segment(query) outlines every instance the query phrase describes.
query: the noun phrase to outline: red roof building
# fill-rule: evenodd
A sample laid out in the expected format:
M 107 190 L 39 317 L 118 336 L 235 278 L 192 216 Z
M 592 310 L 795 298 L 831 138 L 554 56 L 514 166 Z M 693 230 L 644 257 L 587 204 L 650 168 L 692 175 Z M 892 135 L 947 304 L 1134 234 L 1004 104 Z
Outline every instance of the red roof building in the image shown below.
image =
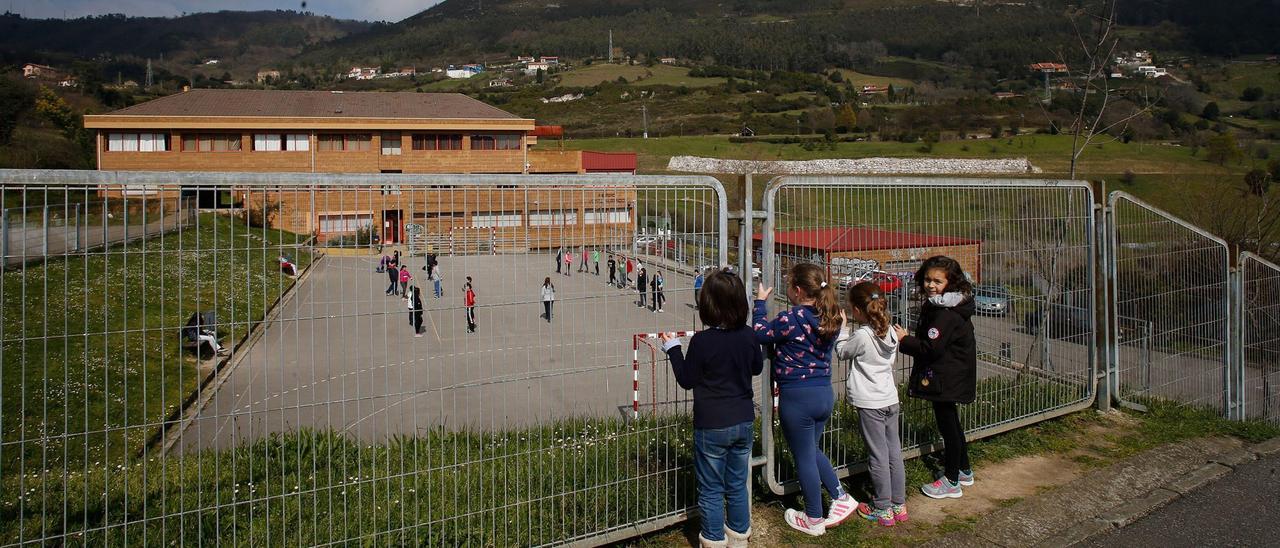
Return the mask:
M 614 173 L 627 172 L 634 174 L 637 168 L 637 157 L 636 153 L 614 152 L 602 152 L 582 151 L 581 156 L 582 166 L 584 173 L 595 173 L 610 172 Z

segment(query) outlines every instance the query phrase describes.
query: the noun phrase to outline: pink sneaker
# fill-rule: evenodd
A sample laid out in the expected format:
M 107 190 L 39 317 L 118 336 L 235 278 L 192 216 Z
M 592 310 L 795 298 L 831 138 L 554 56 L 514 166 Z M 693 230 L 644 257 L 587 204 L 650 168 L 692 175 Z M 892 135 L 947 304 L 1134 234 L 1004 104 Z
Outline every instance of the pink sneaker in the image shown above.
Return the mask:
M 784 518 L 787 524 L 792 528 L 796 530 L 812 536 L 822 536 L 825 532 L 825 528 L 824 521 L 820 519 L 815 523 L 808 518 L 804 512 L 792 509 L 787 509 L 784 513 Z
M 897 523 L 903 523 L 908 521 L 908 513 L 905 504 L 903 505 L 894 505 L 891 507 L 894 517 L 894 518 Z
M 877 509 L 866 503 L 860 503 L 857 507 L 857 513 L 862 517 L 870 521 L 876 522 L 883 526 L 890 527 L 895 524 L 895 517 L 891 508 L 882 509 Z
M 859 503 L 851 496 L 846 493 L 842 499 L 833 500 L 829 511 L 828 516 L 824 522 L 824 527 L 833 527 L 838 525 L 851 515 L 853 514 Z

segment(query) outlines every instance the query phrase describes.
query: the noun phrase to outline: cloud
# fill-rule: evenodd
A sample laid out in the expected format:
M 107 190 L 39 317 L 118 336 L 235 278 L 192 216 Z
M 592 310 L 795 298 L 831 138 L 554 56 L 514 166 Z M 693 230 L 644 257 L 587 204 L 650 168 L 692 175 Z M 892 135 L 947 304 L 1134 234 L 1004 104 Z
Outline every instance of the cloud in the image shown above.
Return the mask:
M 113 13 L 121 13 L 133 16 L 176 16 L 186 13 L 206 12 L 228 10 L 265 10 L 284 9 L 301 10 L 302 0 L 220 0 L 216 1 L 200 0 L 14 0 L 12 10 L 25 17 L 34 18 L 72 18 Z M 306 11 L 338 18 L 377 21 L 397 21 L 423 11 L 441 0 L 307 0 Z

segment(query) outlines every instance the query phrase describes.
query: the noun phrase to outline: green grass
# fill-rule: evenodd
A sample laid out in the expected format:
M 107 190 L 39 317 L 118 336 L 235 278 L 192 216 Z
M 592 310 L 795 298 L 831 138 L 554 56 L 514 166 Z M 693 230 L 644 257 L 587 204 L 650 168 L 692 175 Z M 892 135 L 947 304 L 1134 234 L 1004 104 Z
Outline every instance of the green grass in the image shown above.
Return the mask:
M 612 82 L 623 76 L 631 84 L 637 86 L 655 85 L 684 86 L 691 88 L 715 86 L 724 84 L 726 80 L 722 78 L 689 77 L 689 69 L 685 67 L 657 64 L 652 66 L 612 64 L 593 64 L 579 67 L 558 75 L 560 87 L 589 87 L 605 82 Z
M 904 87 L 911 87 L 915 83 L 908 79 L 867 74 L 848 69 L 837 69 L 842 75 L 845 81 L 850 82 L 854 85 L 855 91 L 860 91 L 862 86 L 867 85 L 890 85 Z
M 14 501 L 49 504 L 51 476 L 95 469 L 107 475 L 140 462 L 137 456 L 165 418 L 179 407 L 200 379 L 195 357 L 181 348 L 177 331 L 195 310 L 215 310 L 225 345 L 237 342 L 291 283 L 276 272 L 277 245 L 300 243 L 299 236 L 274 230 L 251 229 L 235 218 L 202 214 L 197 227 L 78 256 L 61 258 L 3 273 L 0 298 L 3 304 L 0 326 L 0 423 L 3 445 L 0 449 L 0 500 L 11 502 L 0 515 L 0 538 L 13 539 L 11 527 L 42 507 L 24 506 L 24 515 L 15 514 Z M 312 262 L 308 252 L 287 252 L 302 268 Z
M 180 545 L 223 544 L 243 546 L 314 545 L 354 540 L 366 545 L 507 546 L 551 543 L 677 511 L 691 503 L 695 484 L 690 467 L 692 433 L 687 416 L 624 422 L 618 419 L 566 420 L 552 426 L 496 433 L 424 431 L 421 435 L 372 446 L 335 433 L 304 431 L 274 436 L 231 450 L 131 463 L 125 470 L 98 468 L 46 477 L 48 495 L 24 497 L 19 512 L 12 497 L 0 505 L 0 540 L 14 543 L 19 526 L 28 537 L 68 535 L 67 542 L 102 545 Z M 123 526 L 122 522 L 182 512 L 190 513 Z M 35 502 L 44 502 L 44 521 Z

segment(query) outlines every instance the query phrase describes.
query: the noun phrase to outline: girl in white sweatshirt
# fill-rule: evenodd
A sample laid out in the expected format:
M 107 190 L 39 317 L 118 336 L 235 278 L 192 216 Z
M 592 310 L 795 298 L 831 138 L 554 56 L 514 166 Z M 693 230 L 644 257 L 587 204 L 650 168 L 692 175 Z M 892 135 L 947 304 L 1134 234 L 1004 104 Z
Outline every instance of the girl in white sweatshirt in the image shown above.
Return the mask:
M 856 512 L 866 519 L 888 526 L 907 521 L 904 468 L 899 433 L 900 404 L 894 374 L 899 342 L 895 334 L 884 293 L 874 282 L 863 282 L 849 289 L 848 299 L 854 320 L 862 325 L 855 328 L 845 322 L 836 343 L 836 357 L 852 361 L 847 382 L 847 396 L 850 404 L 858 408 L 860 427 L 869 455 L 869 467 L 875 494 L 872 504 L 860 503 Z

